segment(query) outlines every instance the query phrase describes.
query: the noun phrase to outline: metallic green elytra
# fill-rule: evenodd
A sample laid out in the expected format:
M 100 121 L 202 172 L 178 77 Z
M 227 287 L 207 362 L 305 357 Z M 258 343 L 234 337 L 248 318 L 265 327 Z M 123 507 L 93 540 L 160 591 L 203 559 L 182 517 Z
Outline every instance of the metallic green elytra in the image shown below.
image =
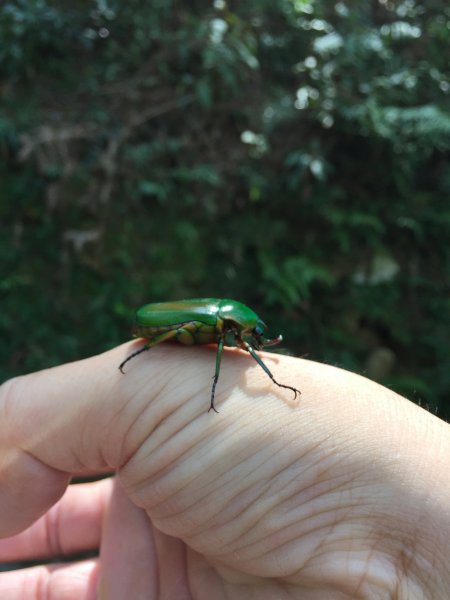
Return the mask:
M 166 340 L 173 339 L 185 345 L 217 343 L 215 374 L 213 380 L 209 410 L 217 411 L 214 405 L 215 390 L 219 376 L 223 346 L 236 347 L 247 350 L 276 385 L 294 391 L 295 397 L 302 392 L 293 387 L 278 383 L 256 352 L 266 347 L 277 345 L 283 340 L 281 335 L 273 339 L 266 339 L 262 336 L 267 327 L 254 311 L 242 303 L 228 299 L 203 298 L 148 304 L 140 308 L 136 314 L 133 335 L 147 340 L 145 345 L 125 359 L 118 367 L 123 374 L 123 367 L 128 361 L 141 353 Z

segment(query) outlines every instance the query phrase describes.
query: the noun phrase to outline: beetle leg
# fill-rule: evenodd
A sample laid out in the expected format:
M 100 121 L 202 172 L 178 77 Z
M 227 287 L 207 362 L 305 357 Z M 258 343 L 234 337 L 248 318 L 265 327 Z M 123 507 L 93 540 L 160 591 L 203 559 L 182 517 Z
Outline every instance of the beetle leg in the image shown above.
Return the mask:
M 282 388 L 289 389 L 294 392 L 294 401 L 298 395 L 297 394 L 301 395 L 300 391 L 293 387 L 282 384 L 276 381 L 271 372 L 258 355 L 250 344 L 243 340 L 240 340 L 240 344 L 241 348 L 247 350 L 255 360 L 277 386 Z
M 214 410 L 214 412 L 218 413 L 214 405 L 215 388 L 219 377 L 221 360 L 224 343 L 224 334 L 219 339 L 217 347 L 216 359 L 215 374 L 213 378 L 213 382 L 211 394 L 211 400 L 210 407 L 208 411 Z
M 177 330 L 175 329 L 166 332 L 150 340 L 141 348 L 126 358 L 119 366 L 119 370 L 124 374 L 123 368 L 126 363 L 133 358 L 138 355 L 156 345 L 162 342 L 172 338 L 177 335 Z

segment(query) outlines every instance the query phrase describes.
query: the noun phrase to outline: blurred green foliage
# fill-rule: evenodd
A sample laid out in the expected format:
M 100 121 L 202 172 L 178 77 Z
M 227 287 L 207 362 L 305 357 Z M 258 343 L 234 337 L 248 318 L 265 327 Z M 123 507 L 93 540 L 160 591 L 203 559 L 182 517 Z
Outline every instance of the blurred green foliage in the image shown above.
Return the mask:
M 365 373 L 411 398 L 450 416 L 449 324 L 450 320 L 450 141 L 449 4 L 441 0 L 426 2 L 381 0 L 336 2 L 296 0 L 214 1 L 76 1 L 69 5 L 49 0 L 7 0 L 0 5 L 0 296 L 1 378 L 92 355 L 127 339 L 133 310 L 149 301 L 206 296 L 231 297 L 249 304 L 270 324 L 273 335 L 283 331 L 290 352 Z

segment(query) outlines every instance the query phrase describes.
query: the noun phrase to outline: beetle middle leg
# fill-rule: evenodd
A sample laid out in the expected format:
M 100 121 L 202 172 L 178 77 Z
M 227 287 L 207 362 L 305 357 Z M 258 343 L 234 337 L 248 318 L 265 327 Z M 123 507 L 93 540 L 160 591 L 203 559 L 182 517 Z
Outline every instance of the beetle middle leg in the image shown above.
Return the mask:
M 222 335 L 219 339 L 217 347 L 216 360 L 215 373 L 213 378 L 213 382 L 211 394 L 211 398 L 210 407 L 207 412 L 209 412 L 212 410 L 217 413 L 218 413 L 214 405 L 215 390 L 218 380 L 220 372 L 220 368 L 222 353 L 224 345 L 224 336 Z

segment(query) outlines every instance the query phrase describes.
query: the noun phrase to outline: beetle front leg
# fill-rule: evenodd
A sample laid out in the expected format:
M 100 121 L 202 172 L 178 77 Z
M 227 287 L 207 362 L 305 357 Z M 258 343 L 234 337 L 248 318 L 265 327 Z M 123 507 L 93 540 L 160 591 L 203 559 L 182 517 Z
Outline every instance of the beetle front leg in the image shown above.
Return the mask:
M 282 388 L 289 389 L 294 392 L 294 401 L 298 395 L 297 394 L 301 395 L 301 392 L 294 387 L 282 384 L 276 381 L 270 370 L 268 368 L 257 354 L 252 346 L 243 340 L 240 340 L 240 344 L 241 348 L 247 350 L 256 361 L 271 379 L 277 386 Z
M 213 378 L 213 382 L 211 394 L 211 400 L 210 407 L 207 412 L 214 410 L 214 412 L 218 413 L 214 405 L 215 390 L 219 376 L 220 372 L 220 368 L 222 353 L 224 345 L 224 336 L 222 335 L 219 340 L 217 348 L 216 359 L 215 374 Z

